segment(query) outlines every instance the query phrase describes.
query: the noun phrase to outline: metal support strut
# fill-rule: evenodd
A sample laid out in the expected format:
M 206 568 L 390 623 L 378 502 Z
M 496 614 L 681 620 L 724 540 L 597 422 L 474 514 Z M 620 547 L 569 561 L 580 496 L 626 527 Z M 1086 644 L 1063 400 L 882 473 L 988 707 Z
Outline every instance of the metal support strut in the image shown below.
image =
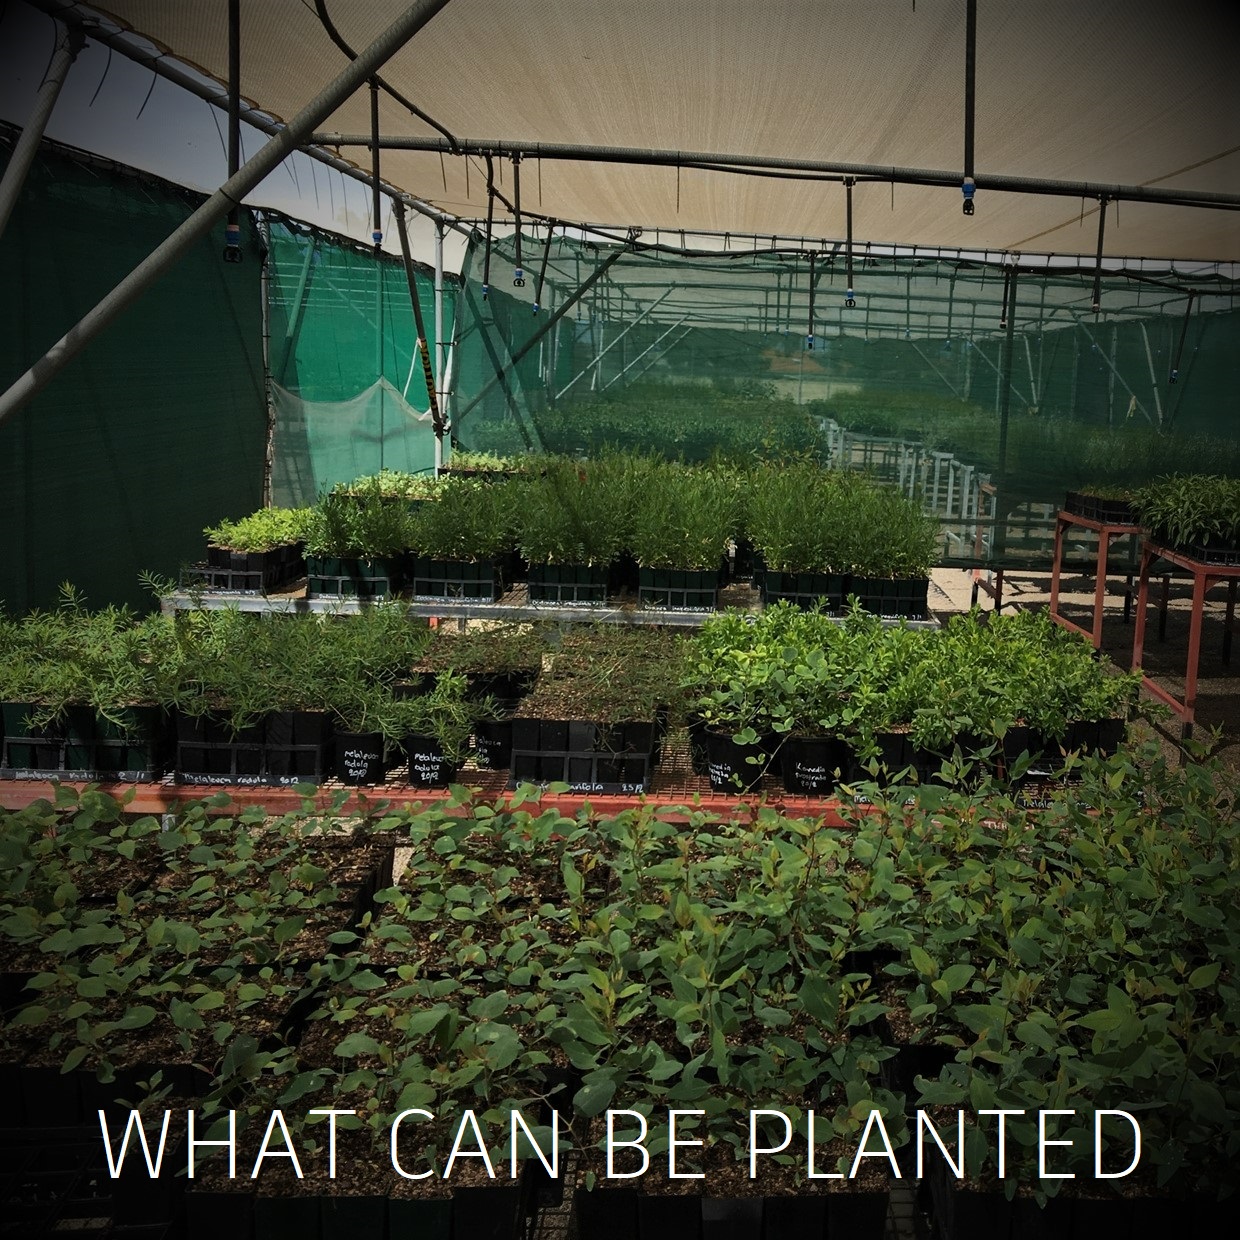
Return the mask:
M 1176 384 L 1178 381 L 1183 351 L 1190 319 L 1193 309 L 1196 292 L 1190 291 L 1188 295 L 1188 301 L 1176 352 L 1175 359 L 1170 372 L 1169 379 L 1169 384 Z
M 227 174 L 230 178 L 235 176 L 240 166 L 240 0 L 228 0 L 228 129 Z M 235 205 L 228 212 L 225 228 L 225 247 L 222 256 L 225 262 L 238 263 L 243 259 L 240 244 L 240 217 L 239 206 Z
M 1094 279 L 1091 303 L 1092 312 L 1097 315 L 1100 311 L 1102 263 L 1107 205 L 1109 200 L 1107 194 L 1102 194 L 1099 199 L 1100 204 L 1098 236 Z
M 854 289 L 853 250 L 853 191 L 854 179 L 850 177 L 845 179 L 846 201 L 846 284 L 845 307 L 851 309 L 856 307 Z
M 433 431 L 440 446 L 447 427 L 440 410 L 432 368 L 424 320 L 417 289 L 405 216 L 404 204 L 398 199 L 393 204 L 405 272 L 411 300 L 417 338 L 417 348 L 421 358 L 431 414 Z
M 546 273 L 556 225 L 555 220 L 549 220 L 547 236 L 537 280 L 533 305 L 533 313 L 537 314 L 540 308 Z
M 966 20 L 965 95 L 964 133 L 964 163 L 962 184 L 963 214 L 970 217 L 974 214 L 974 197 L 976 188 L 974 178 L 974 140 L 977 0 L 967 0 Z
M 2 236 L 18 197 L 70 67 L 84 41 L 81 31 L 75 27 L 67 30 L 59 26 L 56 49 L 43 83 L 36 97 L 32 113 L 15 146 L 0 185 L 0 236 Z
M 250 159 L 126 277 L 0 396 L 0 423 L 20 408 L 157 280 L 211 231 L 233 206 L 306 141 L 311 131 L 353 94 L 441 10 L 450 0 L 417 0 L 403 10 L 398 18 L 291 120 L 285 128 Z
M 521 159 L 520 154 L 513 155 L 514 215 L 515 221 L 513 286 L 519 288 L 524 287 L 525 282 L 522 258 L 521 215 L 520 182 L 520 169 Z
M 487 173 L 486 183 L 487 211 L 484 251 L 483 276 L 481 290 L 481 297 L 484 301 L 488 299 L 490 282 L 490 268 L 494 206 L 495 199 L 493 159 L 489 154 L 485 158 Z
M 371 125 L 374 142 L 372 149 L 372 239 L 377 255 L 382 243 L 381 189 L 379 133 L 379 84 L 377 78 L 372 78 L 369 84 Z
M 808 318 L 806 344 L 807 350 L 814 350 L 814 310 L 815 288 L 815 253 L 811 252 L 809 256 L 809 283 L 808 306 Z
M 534 348 L 558 322 L 606 273 L 617 260 L 625 254 L 625 250 L 616 250 L 603 261 L 595 270 L 549 317 L 530 337 L 525 344 L 512 354 L 508 365 L 485 384 L 479 392 L 461 410 L 454 412 L 453 427 L 454 433 L 465 416 L 474 408 L 513 370 L 520 360 Z

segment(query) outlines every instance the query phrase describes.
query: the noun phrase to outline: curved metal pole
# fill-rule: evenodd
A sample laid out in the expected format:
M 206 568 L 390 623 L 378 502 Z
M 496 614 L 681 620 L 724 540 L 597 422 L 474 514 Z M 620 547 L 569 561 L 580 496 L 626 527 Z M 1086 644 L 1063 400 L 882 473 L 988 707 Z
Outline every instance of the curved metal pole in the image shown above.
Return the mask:
M 60 27 L 58 34 L 56 49 L 45 79 L 36 97 L 32 113 L 14 149 L 0 184 L 0 236 L 2 236 L 17 200 L 70 67 L 83 43 L 82 35 L 77 30 Z
M 149 287 L 204 237 L 227 212 L 307 139 L 308 133 L 341 105 L 450 1 L 446 0 L 418 0 L 403 11 L 400 17 L 318 94 L 271 140 L 72 328 L 0 396 L 0 422 L 12 414 L 43 387 Z

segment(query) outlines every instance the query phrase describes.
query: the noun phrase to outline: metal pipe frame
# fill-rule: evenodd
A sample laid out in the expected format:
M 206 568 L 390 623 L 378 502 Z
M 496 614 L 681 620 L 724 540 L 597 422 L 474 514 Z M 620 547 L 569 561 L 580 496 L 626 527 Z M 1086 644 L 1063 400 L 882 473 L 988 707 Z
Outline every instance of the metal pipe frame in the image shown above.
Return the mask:
M 240 0 L 228 0 L 228 102 L 227 177 L 235 176 L 240 167 L 240 71 L 241 49 L 240 26 Z M 235 206 L 228 212 L 226 234 L 227 242 L 226 257 L 232 262 L 240 259 L 240 223 L 239 206 Z
M 623 377 L 625 373 L 639 362 L 669 335 L 679 327 L 684 321 L 683 319 L 671 325 L 662 333 L 644 350 L 628 363 L 621 371 L 605 384 L 602 390 L 606 391 Z M 685 332 L 679 339 L 684 339 Z M 665 353 L 673 346 L 669 346 Z M 644 373 L 644 368 L 639 374 Z
M 490 380 L 481 389 L 462 409 L 454 413 L 453 424 L 454 435 L 461 422 L 516 366 L 519 361 L 546 336 L 555 325 L 606 273 L 624 252 L 617 250 L 603 261 L 574 292 L 569 295 L 522 347 L 512 353 L 508 364 Z
M 44 80 L 36 96 L 32 112 L 15 146 L 0 184 L 0 236 L 2 236 L 15 206 L 57 100 L 71 66 L 83 44 L 80 32 L 62 26 L 58 28 L 55 50 Z
M 144 292 L 206 236 L 219 220 L 305 140 L 307 134 L 367 81 L 370 76 L 414 37 L 450 0 L 414 0 L 378 38 L 302 108 L 294 118 L 145 259 L 0 396 L 0 424 L 50 382 L 52 378 Z
M 102 25 L 98 16 L 84 11 L 77 0 L 26 0 L 35 8 L 81 34 L 87 39 L 111 49 L 226 113 L 228 113 L 228 89 L 211 85 L 200 75 L 189 70 L 168 57 L 134 44 L 133 36 L 122 30 L 110 30 Z M 433 207 L 396 186 L 383 182 L 382 189 L 385 194 L 401 199 L 409 208 L 468 236 L 471 230 L 460 218 Z M 370 174 L 341 157 L 311 144 L 304 144 L 296 148 L 309 158 L 367 186 L 372 182 Z M 285 128 L 266 114 L 241 104 L 239 108 L 240 120 L 270 137 L 278 136 Z
M 664 300 L 669 296 L 673 290 L 669 288 L 664 294 L 645 308 L 616 336 L 596 356 L 592 357 L 585 367 L 572 377 L 564 387 L 554 393 L 553 400 L 558 400 L 568 392 L 574 385 L 600 361 L 603 356 L 623 340 L 626 335 L 634 328 Z
M 380 145 L 391 149 L 459 155 L 477 155 L 656 166 L 683 166 L 694 163 L 713 163 L 730 168 L 799 172 L 819 172 L 903 184 L 959 188 L 962 178 L 958 171 L 762 156 L 729 155 L 716 153 L 558 143 L 527 142 L 504 139 L 459 139 L 455 150 L 446 140 L 420 137 L 380 135 Z M 995 191 L 1043 195 L 1096 198 L 1106 195 L 1109 199 L 1240 210 L 1240 193 L 1167 189 L 1136 185 L 1110 184 L 980 173 L 975 178 L 978 184 Z M 335 132 L 315 132 L 309 140 L 319 146 L 370 146 L 370 136 Z
M 432 426 L 437 444 L 441 447 L 446 428 L 439 405 L 426 334 L 425 324 L 417 289 L 403 204 L 398 200 L 393 204 L 406 278 L 410 295 L 416 335 L 416 349 L 421 359 L 432 419 Z

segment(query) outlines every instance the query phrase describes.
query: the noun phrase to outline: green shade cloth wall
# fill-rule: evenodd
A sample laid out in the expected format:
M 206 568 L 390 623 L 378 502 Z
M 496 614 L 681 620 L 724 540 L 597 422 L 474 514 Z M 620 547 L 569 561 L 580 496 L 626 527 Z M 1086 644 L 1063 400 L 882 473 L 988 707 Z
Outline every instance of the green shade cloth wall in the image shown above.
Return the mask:
M 0 524 L 5 546 L 0 561 L 0 601 L 13 612 L 55 603 L 59 583 L 72 580 L 92 603 L 154 603 L 137 579 L 143 569 L 173 577 L 182 564 L 204 558 L 203 526 L 261 505 L 266 428 L 261 336 L 260 253 L 254 221 L 242 213 L 242 263 L 223 262 L 223 223 L 161 278 L 25 406 L 0 425 Z M 32 167 L 0 245 L 0 385 L 16 379 L 202 203 L 202 195 L 45 143 Z M 13 142 L 12 131 L 0 132 L 0 164 L 7 165 Z
M 375 254 L 274 214 L 265 216 L 269 240 L 268 293 L 271 371 L 276 418 L 272 473 L 272 497 L 275 504 L 306 504 L 333 484 L 386 468 L 418 472 L 434 468 L 434 439 L 429 419 L 419 419 L 430 407 L 405 272 L 399 257 Z M 415 280 L 434 365 L 434 275 L 418 266 Z M 444 303 L 445 338 L 451 338 L 456 282 L 446 284 Z

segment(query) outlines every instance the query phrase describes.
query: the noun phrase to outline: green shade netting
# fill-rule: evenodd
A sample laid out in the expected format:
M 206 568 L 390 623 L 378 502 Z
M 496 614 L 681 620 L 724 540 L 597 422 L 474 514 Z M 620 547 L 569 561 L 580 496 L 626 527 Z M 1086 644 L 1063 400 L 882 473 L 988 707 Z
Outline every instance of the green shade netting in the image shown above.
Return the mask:
M 416 411 L 385 378 L 349 400 L 329 402 L 304 401 L 281 388 L 274 388 L 275 424 L 272 483 L 274 502 L 284 506 L 303 506 L 313 504 L 320 493 L 336 483 L 350 481 L 383 468 L 415 473 L 433 469 L 433 435 L 430 430 L 430 414 Z
M 532 308 L 544 241 L 524 238 L 525 288 L 509 288 L 514 241 L 508 236 L 492 243 L 490 295 L 482 299 L 483 242 L 472 244 L 464 269 L 459 356 L 454 389 L 454 436 L 462 448 L 505 453 L 533 450 L 590 452 L 607 443 L 705 460 L 714 452 L 767 461 L 784 450 L 810 451 L 841 466 L 864 468 L 922 498 L 944 522 L 943 560 L 1046 564 L 1053 544 L 1053 516 L 1068 490 L 1091 484 L 1136 485 L 1173 470 L 1240 473 L 1240 425 L 1232 392 L 1240 375 L 1240 299 L 1226 272 L 1197 263 L 1182 269 L 1141 261 L 1103 269 L 1097 315 L 1092 310 L 1094 274 L 1092 259 L 1024 259 L 1012 285 L 1002 255 L 874 253 L 858 244 L 853 255 L 854 307 L 846 307 L 847 259 L 841 243 L 825 243 L 815 255 L 746 242 L 726 252 L 680 254 L 642 240 L 634 247 L 600 246 L 557 236 L 551 246 L 539 313 Z M 512 359 L 618 247 L 621 257 L 514 366 Z
M 261 340 L 260 253 L 253 219 L 242 213 L 242 263 L 223 262 L 223 222 L 64 368 L 44 390 L 0 425 L 0 599 L 10 611 L 54 604 L 60 582 L 74 581 L 92 605 L 153 602 L 137 579 L 142 569 L 170 575 L 204 555 L 203 527 L 223 516 L 240 516 L 261 504 L 266 423 Z M 5 387 L 35 362 L 201 204 L 202 196 L 155 179 L 44 147 L 33 165 L 0 243 L 0 383 Z M 12 140 L 0 137 L 0 167 L 8 163 Z
M 279 217 L 268 217 L 270 246 L 268 292 L 271 369 L 276 420 L 272 473 L 274 504 L 304 504 L 335 483 L 388 468 L 417 472 L 434 468 L 434 438 L 429 418 L 418 417 L 430 408 L 405 272 L 400 259 L 343 243 Z M 433 362 L 435 353 L 433 276 L 418 267 L 416 281 Z M 455 296 L 444 295 L 444 337 L 451 336 Z

